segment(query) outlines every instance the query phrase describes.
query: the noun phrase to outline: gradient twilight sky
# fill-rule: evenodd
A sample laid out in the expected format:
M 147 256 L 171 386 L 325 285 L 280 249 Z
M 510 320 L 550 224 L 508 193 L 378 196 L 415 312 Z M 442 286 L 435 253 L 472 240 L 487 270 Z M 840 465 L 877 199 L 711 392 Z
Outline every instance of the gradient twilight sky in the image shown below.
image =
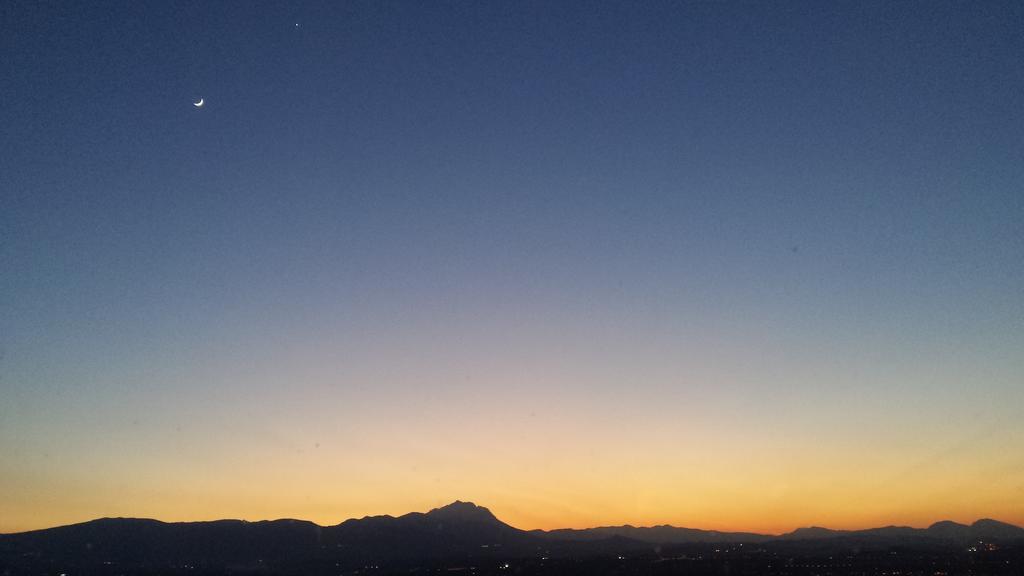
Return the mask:
M 473 500 L 521 528 L 657 523 L 777 532 L 812 523 L 842 528 L 992 517 L 1024 525 L 1024 4 L 1017 2 L 375 2 L 14 2 L 0 4 L 0 533 L 110 516 L 146 516 L 164 520 L 299 517 L 330 525 L 352 516 L 425 510 L 458 498 Z

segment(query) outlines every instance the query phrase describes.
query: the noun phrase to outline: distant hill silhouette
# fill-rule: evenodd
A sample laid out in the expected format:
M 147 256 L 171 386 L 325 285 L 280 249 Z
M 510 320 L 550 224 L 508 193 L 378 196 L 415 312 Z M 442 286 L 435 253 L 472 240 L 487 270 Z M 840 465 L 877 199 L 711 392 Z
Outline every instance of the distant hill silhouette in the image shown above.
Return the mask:
M 246 572 L 319 573 L 377 565 L 400 566 L 444 561 L 471 564 L 489 559 L 611 556 L 638 553 L 657 554 L 661 545 L 708 543 L 823 543 L 849 540 L 898 543 L 929 542 L 934 544 L 985 541 L 1024 541 L 1024 528 L 984 518 L 969 526 L 948 521 L 938 522 L 925 529 L 893 526 L 866 530 L 842 531 L 818 527 L 801 528 L 779 536 L 748 533 L 711 531 L 665 525 L 650 527 L 617 526 L 578 530 L 524 531 L 503 523 L 487 509 L 469 502 L 457 502 L 423 513 L 415 512 L 396 517 L 374 516 L 348 520 L 333 526 L 322 526 L 306 521 L 289 519 L 253 522 L 237 520 L 167 523 L 152 519 L 106 518 L 73 525 L 0 536 L 0 573 L 54 572 L 107 573 L 102 566 L 118 566 L 120 571 L 143 573 L 190 570 Z
M 970 526 L 968 532 L 969 537 L 974 538 L 988 540 L 1010 540 L 1024 538 L 1024 528 L 992 519 L 979 519 Z
M 892 526 L 860 530 L 835 530 L 819 527 L 798 528 L 792 532 L 782 535 L 779 539 L 792 540 L 804 540 L 845 537 L 889 539 L 910 538 L 919 538 L 961 543 L 982 540 L 1013 540 L 1024 539 L 1024 528 L 990 519 L 981 519 L 969 526 L 951 521 L 939 521 L 924 529 L 901 526 Z
M 542 537 L 559 540 L 582 541 L 593 541 L 616 537 L 620 537 L 643 542 L 659 544 L 664 543 L 682 543 L 703 542 L 707 543 L 726 542 L 762 542 L 776 538 L 770 535 L 742 532 L 722 532 L 662 525 L 651 527 L 636 527 L 629 525 L 602 527 L 586 529 L 557 529 L 549 531 L 536 530 L 531 532 Z

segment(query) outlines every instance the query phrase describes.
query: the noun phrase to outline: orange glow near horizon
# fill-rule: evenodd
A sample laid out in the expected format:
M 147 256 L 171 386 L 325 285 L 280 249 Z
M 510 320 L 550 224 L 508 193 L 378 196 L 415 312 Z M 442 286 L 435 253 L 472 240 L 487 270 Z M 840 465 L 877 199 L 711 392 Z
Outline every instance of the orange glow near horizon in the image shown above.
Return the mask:
M 367 515 L 400 515 L 470 500 L 521 530 L 658 525 L 777 534 L 808 526 L 849 529 L 987 519 L 1024 524 L 1024 2 L 202 2 L 14 2 L 0 12 L 0 534 L 121 516 L 179 521 L 298 518 L 328 526 Z
M 1021 476 L 1013 471 L 1020 456 L 1003 447 L 1020 441 L 1021 432 L 1010 425 L 1008 434 L 944 439 L 938 424 L 930 432 L 936 444 L 912 460 L 905 457 L 917 437 L 895 423 L 860 432 L 834 427 L 812 436 L 763 412 L 728 415 L 667 406 L 647 408 L 657 417 L 644 418 L 626 396 L 603 399 L 602 408 L 551 409 L 547 403 L 523 404 L 506 394 L 501 410 L 472 409 L 478 399 L 456 390 L 420 411 L 416 396 L 393 402 L 386 409 L 365 405 L 357 418 L 338 422 L 329 406 L 266 404 L 205 414 L 188 430 L 110 437 L 103 446 L 69 451 L 64 458 L 23 459 L 33 464 L 0 476 L 0 488 L 6 496 L 0 516 L 0 532 L 12 532 L 77 522 L 105 516 L 149 517 L 167 521 L 298 518 L 329 526 L 352 517 L 425 511 L 458 499 L 488 507 L 500 520 L 522 529 L 582 528 L 606 525 L 672 525 L 715 530 L 783 533 L 808 524 L 849 530 L 895 524 L 922 527 L 946 518 L 967 524 L 985 516 L 1016 524 L 1024 524 L 1024 499 L 1018 498 Z M 630 418 L 629 425 L 606 425 L 616 413 Z M 386 419 L 390 427 L 370 433 L 372 423 Z M 62 436 L 60 444 L 71 449 L 81 440 Z M 305 415 L 302 419 L 282 419 L 289 410 Z
M 646 319 L 572 317 L 556 310 L 530 316 L 498 312 L 374 320 L 374 332 L 356 337 L 326 322 L 295 338 L 239 335 L 232 352 L 179 362 L 143 357 L 105 365 L 68 365 L 46 378 L 83 384 L 65 389 L 36 386 L 5 414 L 0 442 L 0 531 L 10 532 L 115 516 L 185 520 L 303 518 L 326 526 L 353 517 L 423 511 L 461 498 L 486 506 L 504 521 L 521 529 L 666 524 L 707 529 L 778 533 L 813 524 L 843 529 L 896 524 L 923 526 L 945 518 L 967 523 L 983 517 L 1024 524 L 1024 425 L 1018 415 L 1024 399 L 1018 356 L 994 347 L 1008 361 L 979 393 L 976 366 L 957 356 L 922 356 L 883 346 L 847 358 L 819 352 L 810 336 L 781 344 L 774 333 L 735 329 L 716 332 L 686 325 L 645 328 Z
M 642 510 L 631 513 L 614 510 L 538 510 L 529 508 L 521 501 L 492 503 L 478 500 L 479 505 L 487 507 L 503 522 L 523 530 L 569 528 L 580 529 L 593 527 L 626 525 L 643 526 L 669 525 L 710 530 L 780 534 L 805 526 L 823 526 L 834 529 L 851 530 L 897 525 L 922 528 L 940 520 L 951 520 L 967 525 L 981 518 L 991 518 L 1017 525 L 1024 525 L 1024 516 L 1009 514 L 994 501 L 976 508 L 982 512 L 958 511 L 934 514 L 923 511 L 910 511 L 900 516 L 878 513 L 853 513 L 829 515 L 776 514 L 769 517 L 745 515 L 729 507 L 725 514 L 675 514 Z M 346 519 L 383 514 L 396 516 L 409 512 L 422 512 L 449 503 L 440 501 L 400 510 L 394 507 L 386 509 L 341 511 L 329 515 L 297 502 L 293 509 L 301 513 L 284 514 L 279 506 L 252 506 L 253 513 L 237 513 L 240 508 L 229 501 L 219 506 L 211 504 L 202 508 L 190 507 L 187 503 L 146 505 L 141 502 L 130 506 L 130 510 L 144 510 L 144 513 L 129 513 L 128 507 L 102 514 L 91 512 L 92 507 L 84 504 L 64 513 L 40 514 L 41 503 L 27 501 L 5 506 L 6 518 L 22 516 L 22 522 L 4 522 L 0 534 L 47 528 L 91 520 L 100 517 L 133 517 L 152 518 L 168 522 L 205 521 L 229 518 L 253 521 L 283 518 L 307 519 L 323 526 L 338 524 Z

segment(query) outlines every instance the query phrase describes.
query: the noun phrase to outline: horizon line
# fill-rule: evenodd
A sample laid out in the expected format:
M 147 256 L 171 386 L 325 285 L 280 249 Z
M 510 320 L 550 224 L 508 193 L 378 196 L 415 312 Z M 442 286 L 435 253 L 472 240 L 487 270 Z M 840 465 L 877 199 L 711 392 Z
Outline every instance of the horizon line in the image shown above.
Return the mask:
M 617 524 L 606 524 L 581 528 L 562 527 L 558 528 L 520 528 L 503 521 L 488 508 L 471 501 L 458 500 L 423 511 L 411 511 L 396 516 L 389 514 L 370 514 L 359 517 L 350 517 L 333 524 L 320 524 L 314 521 L 291 517 L 271 518 L 252 520 L 241 518 L 217 518 L 202 520 L 162 520 L 157 518 L 130 516 L 102 516 L 71 523 L 11 532 L 0 532 L 0 536 L 22 534 L 79 525 L 104 520 L 132 520 L 151 521 L 167 524 L 207 523 L 229 521 L 249 523 L 293 521 L 298 522 L 307 522 L 321 528 L 337 526 L 350 521 L 371 518 L 399 518 L 413 514 L 426 514 L 459 504 L 467 504 L 486 511 L 503 524 L 524 532 L 582 531 L 609 528 L 624 528 L 647 529 L 663 527 L 724 534 L 745 534 L 772 537 L 782 537 L 803 529 L 822 529 L 838 532 L 854 532 L 884 528 L 907 528 L 923 530 L 940 523 L 947 522 L 968 527 L 985 520 L 997 522 L 1020 528 L 1024 528 L 1016 524 L 989 517 L 981 517 L 968 524 L 945 518 L 934 521 L 925 526 L 916 526 L 908 524 L 889 524 L 856 528 L 830 528 L 822 524 L 815 523 L 795 527 L 790 530 L 778 533 L 760 532 L 752 530 L 734 529 L 729 530 L 698 528 L 665 523 L 646 525 L 637 525 L 629 523 Z

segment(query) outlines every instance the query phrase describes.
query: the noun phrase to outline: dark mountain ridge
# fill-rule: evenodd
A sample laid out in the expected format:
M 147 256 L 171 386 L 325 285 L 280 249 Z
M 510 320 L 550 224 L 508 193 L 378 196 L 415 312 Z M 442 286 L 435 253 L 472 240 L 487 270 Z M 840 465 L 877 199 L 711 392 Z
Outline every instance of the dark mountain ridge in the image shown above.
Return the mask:
M 504 523 L 485 507 L 458 500 L 447 505 L 425 512 L 411 512 L 400 516 L 380 515 L 349 519 L 332 526 L 321 526 L 309 521 L 294 519 L 251 521 L 230 519 L 209 521 L 171 522 L 142 518 L 102 518 L 81 523 L 18 533 L 0 534 L 0 538 L 32 541 L 85 535 L 92 540 L 115 539 L 141 539 L 160 532 L 203 532 L 210 535 L 246 534 L 250 539 L 273 533 L 277 538 L 290 535 L 301 538 L 313 537 L 330 541 L 369 535 L 388 536 L 390 532 L 408 532 L 434 535 L 447 534 L 485 543 L 518 538 L 575 541 L 590 541 L 621 537 L 643 542 L 663 543 L 674 542 L 755 542 L 777 540 L 803 540 L 855 535 L 897 536 L 912 535 L 944 539 L 1024 539 L 1024 528 L 992 519 L 980 519 L 969 525 L 946 520 L 937 522 L 924 529 L 905 526 L 890 526 L 858 530 L 836 530 L 817 526 L 803 527 L 778 535 L 743 532 L 728 532 L 662 525 L 639 527 L 628 525 L 599 527 L 582 529 L 522 530 Z
M 584 529 L 556 529 L 548 531 L 536 530 L 530 532 L 545 538 L 572 541 L 592 541 L 616 537 L 621 537 L 648 543 L 679 543 L 754 542 L 773 540 L 776 536 L 744 532 L 725 532 L 661 525 L 649 527 L 635 527 L 630 524 L 620 526 L 609 526 Z
M 625 554 L 657 554 L 662 545 L 697 545 L 727 543 L 769 545 L 832 546 L 831 542 L 910 543 L 929 542 L 933 545 L 980 541 L 1024 541 L 1024 528 L 986 518 L 969 525 L 943 521 L 924 529 L 894 526 L 864 530 L 844 531 L 817 527 L 801 528 L 779 536 L 740 532 L 721 532 L 663 525 L 650 527 L 618 526 L 578 530 L 524 531 L 502 522 L 487 509 L 468 502 L 457 502 L 423 513 L 415 512 L 399 516 L 373 516 L 347 520 L 333 526 L 320 526 L 312 522 L 290 519 L 252 522 L 240 520 L 169 523 L 151 519 L 105 518 L 77 524 L 0 536 L 0 573 L 16 574 L 44 569 L 100 573 L 95 568 L 112 565 L 139 570 L 172 571 L 204 567 L 215 572 L 227 569 L 321 574 L 330 568 L 351 569 L 373 565 L 406 566 L 435 562 L 474 564 L 498 559 L 529 558 L 615 557 Z
M 927 528 L 922 529 L 905 526 L 890 526 L 859 530 L 835 530 L 819 527 L 800 528 L 779 537 L 788 540 L 803 540 L 845 537 L 876 538 L 925 538 L 935 540 L 958 542 L 968 542 L 980 540 L 1011 540 L 1024 539 L 1024 528 L 991 519 L 980 519 L 969 525 L 946 520 L 934 523 Z

